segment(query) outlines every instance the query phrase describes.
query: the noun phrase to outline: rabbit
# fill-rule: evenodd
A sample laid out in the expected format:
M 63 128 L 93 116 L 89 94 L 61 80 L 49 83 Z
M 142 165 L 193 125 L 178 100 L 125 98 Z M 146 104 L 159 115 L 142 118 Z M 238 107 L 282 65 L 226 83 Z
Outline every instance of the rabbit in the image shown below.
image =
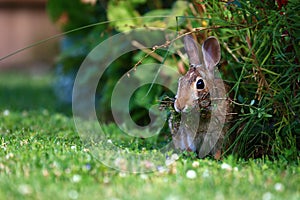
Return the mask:
M 229 86 L 225 85 L 222 79 L 216 78 L 214 74 L 215 68 L 219 62 L 221 57 L 220 46 L 218 40 L 214 37 L 208 37 L 204 42 L 201 49 L 198 48 L 198 44 L 190 35 L 184 36 L 184 47 L 188 56 L 190 68 L 185 75 L 179 78 L 177 93 L 175 97 L 174 108 L 176 112 L 171 113 L 168 123 L 171 131 L 173 143 L 176 149 L 196 152 L 199 158 L 203 158 L 209 154 L 219 159 L 221 155 L 224 136 L 228 129 L 228 127 L 223 125 L 229 121 L 228 114 L 231 110 L 231 106 L 229 101 L 226 96 Z M 180 119 L 177 118 L 179 114 Z

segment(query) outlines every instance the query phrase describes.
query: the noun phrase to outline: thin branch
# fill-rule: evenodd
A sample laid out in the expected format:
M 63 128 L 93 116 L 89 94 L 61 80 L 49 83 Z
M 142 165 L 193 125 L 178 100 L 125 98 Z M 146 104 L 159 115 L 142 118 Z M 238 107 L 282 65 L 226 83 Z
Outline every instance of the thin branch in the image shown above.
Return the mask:
M 238 58 L 234 55 L 232 51 L 229 47 L 227 43 L 223 42 L 223 45 L 225 48 L 229 53 L 230 55 L 231 53 L 231 55 L 235 60 L 237 63 L 241 63 Z
M 134 47 L 136 47 L 144 52 L 148 55 L 149 55 L 160 62 L 163 62 L 163 57 L 162 57 L 156 53 L 148 49 L 143 45 L 135 40 L 134 40 L 131 42 Z

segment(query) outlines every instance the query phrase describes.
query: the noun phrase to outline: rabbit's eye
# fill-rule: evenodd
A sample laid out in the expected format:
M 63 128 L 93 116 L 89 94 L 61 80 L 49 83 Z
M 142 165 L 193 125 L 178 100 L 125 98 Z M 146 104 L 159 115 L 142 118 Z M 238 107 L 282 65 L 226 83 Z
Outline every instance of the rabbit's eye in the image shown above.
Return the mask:
M 201 79 L 199 79 L 196 84 L 196 88 L 199 90 L 200 90 L 204 89 L 205 85 L 203 80 Z

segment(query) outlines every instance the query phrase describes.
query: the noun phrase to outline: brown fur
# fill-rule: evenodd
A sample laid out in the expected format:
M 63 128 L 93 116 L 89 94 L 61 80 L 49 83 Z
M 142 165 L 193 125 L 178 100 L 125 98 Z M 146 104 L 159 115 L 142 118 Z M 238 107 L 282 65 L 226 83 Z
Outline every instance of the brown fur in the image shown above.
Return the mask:
M 196 58 L 196 54 L 201 53 L 198 48 L 196 42 L 189 38 L 185 39 L 185 48 L 190 59 L 191 66 L 189 70 L 184 76 L 179 79 L 178 88 L 176 98 L 174 105 L 175 110 L 180 113 L 181 119 L 175 117 L 175 113 L 172 114 L 169 120 L 169 125 L 172 134 L 174 146 L 178 149 L 197 152 L 199 157 L 203 157 L 209 154 L 211 154 L 218 158 L 220 157 L 224 137 L 229 127 L 226 125 L 230 119 L 228 116 L 232 109 L 229 100 L 227 100 L 226 95 L 229 87 L 225 85 L 222 79 L 214 78 L 214 68 L 220 60 L 219 42 L 214 38 L 208 38 L 207 42 L 203 45 L 202 50 L 203 55 L 199 55 L 199 59 Z M 196 89 L 196 83 L 199 79 L 203 79 L 205 86 L 203 89 Z

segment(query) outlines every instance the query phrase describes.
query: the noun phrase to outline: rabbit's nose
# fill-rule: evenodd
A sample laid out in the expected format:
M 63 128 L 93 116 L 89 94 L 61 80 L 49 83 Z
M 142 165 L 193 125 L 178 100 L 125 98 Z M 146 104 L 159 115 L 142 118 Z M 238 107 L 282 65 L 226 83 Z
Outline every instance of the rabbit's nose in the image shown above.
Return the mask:
M 174 107 L 176 111 L 176 112 L 180 113 L 181 112 L 185 109 L 185 106 L 181 106 L 179 102 L 176 100 L 175 99 Z

